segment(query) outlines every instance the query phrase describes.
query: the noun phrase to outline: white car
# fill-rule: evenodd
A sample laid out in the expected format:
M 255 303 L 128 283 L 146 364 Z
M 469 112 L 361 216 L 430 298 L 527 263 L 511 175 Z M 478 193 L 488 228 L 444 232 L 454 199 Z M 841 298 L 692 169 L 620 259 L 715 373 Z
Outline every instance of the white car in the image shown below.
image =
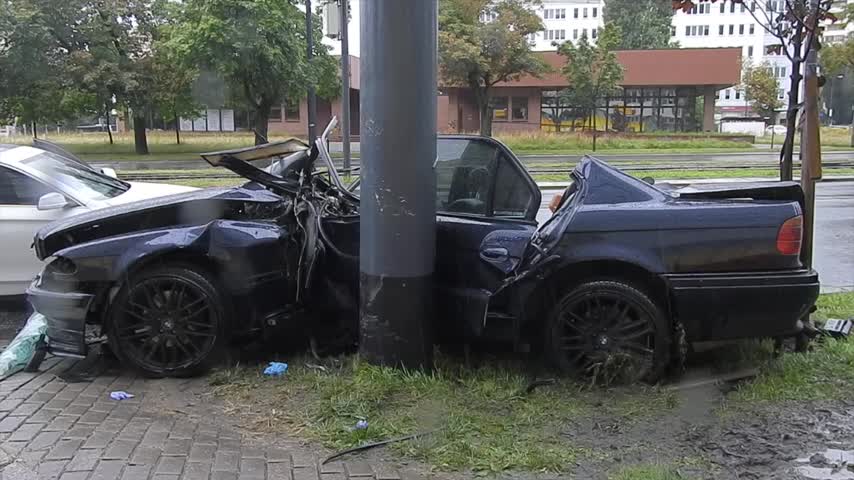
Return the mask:
M 23 295 L 27 287 L 42 267 L 31 248 L 35 232 L 48 222 L 90 210 L 188 191 L 196 188 L 162 184 L 127 182 L 115 178 L 112 170 L 99 171 L 72 156 L 65 156 L 55 152 L 64 152 L 60 149 L 53 148 L 49 151 L 35 147 L 0 144 L 0 297 Z
M 767 126 L 765 131 L 766 135 L 771 135 L 772 133 L 777 136 L 785 135 L 787 130 L 786 126 L 782 125 L 773 125 L 771 126 Z

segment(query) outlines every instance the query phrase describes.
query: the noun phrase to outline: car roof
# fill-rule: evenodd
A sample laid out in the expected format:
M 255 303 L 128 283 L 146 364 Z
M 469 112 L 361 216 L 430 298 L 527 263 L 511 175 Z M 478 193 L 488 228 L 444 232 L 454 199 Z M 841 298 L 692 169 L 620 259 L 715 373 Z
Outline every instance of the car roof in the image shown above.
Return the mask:
M 23 168 L 24 166 L 20 161 L 27 159 L 44 152 L 43 150 L 29 146 L 22 145 L 0 144 L 0 164 L 4 164 L 9 166 L 13 166 L 17 168 Z

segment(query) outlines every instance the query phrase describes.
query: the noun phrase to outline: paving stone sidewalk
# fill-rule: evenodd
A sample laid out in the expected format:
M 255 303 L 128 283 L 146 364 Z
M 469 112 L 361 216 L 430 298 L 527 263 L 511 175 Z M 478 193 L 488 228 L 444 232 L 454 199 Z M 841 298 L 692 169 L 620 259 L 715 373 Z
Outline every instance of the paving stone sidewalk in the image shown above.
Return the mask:
M 0 383 L 0 480 L 56 479 L 65 480 L 211 479 L 342 480 L 353 479 L 408 480 L 422 477 L 416 473 L 398 470 L 381 462 L 368 462 L 358 459 L 319 465 L 319 460 L 326 454 L 303 444 L 296 439 L 250 437 L 242 432 L 207 393 L 204 379 L 145 379 L 117 370 L 102 361 L 60 359 L 54 357 L 46 359 L 38 373 L 18 373 Z M 109 392 L 122 390 L 135 394 L 134 398 L 121 401 L 110 400 Z

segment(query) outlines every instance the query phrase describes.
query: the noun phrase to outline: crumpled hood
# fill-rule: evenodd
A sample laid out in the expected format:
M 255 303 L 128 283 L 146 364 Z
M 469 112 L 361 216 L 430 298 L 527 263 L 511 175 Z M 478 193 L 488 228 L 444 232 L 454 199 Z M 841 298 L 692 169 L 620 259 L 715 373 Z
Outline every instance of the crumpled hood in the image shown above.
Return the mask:
M 110 206 L 52 222 L 41 228 L 36 234 L 34 241 L 37 256 L 43 260 L 61 249 L 77 244 L 107 237 L 133 232 L 170 226 L 203 224 L 216 219 L 234 217 L 240 213 L 246 203 L 273 203 L 282 201 L 282 197 L 265 190 L 254 190 L 241 187 L 224 187 L 191 191 Z

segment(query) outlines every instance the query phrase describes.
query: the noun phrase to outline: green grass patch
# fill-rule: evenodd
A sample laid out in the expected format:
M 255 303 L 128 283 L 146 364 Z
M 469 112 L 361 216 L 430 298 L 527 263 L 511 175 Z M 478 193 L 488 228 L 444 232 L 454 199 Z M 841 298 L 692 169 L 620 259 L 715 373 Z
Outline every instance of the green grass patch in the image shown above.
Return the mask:
M 609 480 L 686 480 L 686 477 L 682 476 L 675 467 L 668 465 L 661 465 L 654 464 L 650 465 L 639 465 L 625 468 L 612 475 L 607 476 Z
M 590 391 L 573 382 L 563 382 L 524 393 L 530 378 L 521 368 L 499 362 L 476 368 L 465 368 L 440 358 L 433 372 L 407 371 L 371 366 L 349 356 L 339 362 L 326 361 L 323 370 L 298 361 L 291 362 L 291 368 L 283 379 L 270 379 L 260 376 L 258 367 L 222 370 L 212 375 L 211 380 L 215 392 L 230 405 L 252 405 L 250 427 L 270 432 L 283 431 L 297 432 L 336 450 L 419 432 L 433 432 L 416 440 L 394 443 L 388 447 L 398 454 L 423 461 L 440 470 L 470 470 L 481 474 L 506 471 L 565 472 L 582 456 L 591 457 L 597 454 L 574 445 L 571 438 L 562 434 L 568 421 L 596 410 L 598 414 L 608 412 L 627 421 L 637 421 L 674 405 L 673 394 L 637 387 L 630 396 L 614 391 Z M 366 430 L 353 429 L 359 420 L 368 421 Z
M 597 150 L 606 151 L 621 150 L 628 151 L 649 150 L 653 151 L 670 150 L 740 149 L 742 150 L 752 148 L 748 142 L 730 140 L 707 134 L 702 135 L 692 134 L 671 135 L 665 136 L 647 135 L 634 137 L 630 136 L 608 136 L 597 138 Z M 591 136 L 574 133 L 553 133 L 536 131 L 520 133 L 500 134 L 496 137 L 518 154 L 522 152 L 529 153 L 554 153 L 587 152 L 592 151 L 593 145 Z
M 816 343 L 811 351 L 803 353 L 786 353 L 768 361 L 762 366 L 760 375 L 755 381 L 745 384 L 732 396 L 735 406 L 752 402 L 769 402 L 836 399 L 849 397 L 854 388 L 854 338 L 842 339 L 834 339 L 827 337 Z M 844 318 L 854 317 L 854 292 L 821 295 L 817 303 L 818 309 L 813 318 L 820 320 L 830 318 Z
M 850 141 L 850 132 L 849 128 L 843 127 L 829 127 L 825 126 L 820 128 L 820 138 L 822 147 L 851 148 Z M 755 142 L 759 144 L 771 144 L 771 135 L 769 133 L 761 137 L 756 137 Z M 785 135 L 774 135 L 774 141 L 775 145 L 781 145 L 785 138 Z M 800 132 L 795 134 L 795 144 L 799 146 L 800 140 Z

